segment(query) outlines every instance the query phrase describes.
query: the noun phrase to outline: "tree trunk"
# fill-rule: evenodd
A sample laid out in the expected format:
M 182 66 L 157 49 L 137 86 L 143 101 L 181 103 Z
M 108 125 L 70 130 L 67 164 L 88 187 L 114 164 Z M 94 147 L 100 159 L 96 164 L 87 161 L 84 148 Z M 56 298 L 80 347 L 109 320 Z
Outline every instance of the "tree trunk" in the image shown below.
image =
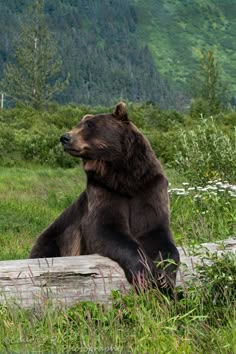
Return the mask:
M 96 255 L 91 255 L 87 256 L 67 257 L 40 259 L 32 259 L 8 261 L 0 261 L 0 304 L 16 304 L 23 308 L 41 307 L 49 302 L 53 302 L 53 305 L 70 306 L 81 301 L 96 301 L 100 303 L 107 303 L 111 302 L 111 290 L 119 290 L 124 294 L 129 291 L 130 285 L 127 281 L 123 271 L 117 263 L 107 258 Z M 187 287 L 187 281 L 191 279 L 195 273 L 195 265 L 200 262 L 199 256 L 189 256 L 187 250 L 179 248 L 181 259 L 181 265 L 177 275 L 177 285 Z M 223 242 L 202 244 L 202 253 L 207 250 L 221 254 L 223 249 L 236 253 L 236 239 L 228 239 Z

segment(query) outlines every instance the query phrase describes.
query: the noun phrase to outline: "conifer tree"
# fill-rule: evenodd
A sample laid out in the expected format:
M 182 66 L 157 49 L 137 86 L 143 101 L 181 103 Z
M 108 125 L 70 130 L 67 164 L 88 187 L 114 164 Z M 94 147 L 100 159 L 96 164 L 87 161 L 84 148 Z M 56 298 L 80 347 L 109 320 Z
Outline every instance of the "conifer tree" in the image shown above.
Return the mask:
M 59 76 L 62 66 L 62 62 L 58 54 L 55 39 L 48 27 L 44 10 L 44 1 L 36 0 L 32 6 L 28 9 L 27 18 L 27 22 L 21 26 L 21 30 L 19 36 L 15 42 L 14 61 L 6 65 L 4 75 L 1 86 L 6 94 L 13 98 L 13 100 L 36 108 L 39 108 L 48 103 L 52 98 L 66 87 L 68 80 L 60 80 Z
M 226 87 L 222 80 L 217 62 L 213 50 L 208 50 L 204 52 L 199 62 L 199 71 L 198 76 L 195 80 L 194 85 L 194 97 L 200 99 L 207 104 L 207 107 L 210 114 L 213 114 L 218 112 L 226 106 L 227 102 L 226 91 Z

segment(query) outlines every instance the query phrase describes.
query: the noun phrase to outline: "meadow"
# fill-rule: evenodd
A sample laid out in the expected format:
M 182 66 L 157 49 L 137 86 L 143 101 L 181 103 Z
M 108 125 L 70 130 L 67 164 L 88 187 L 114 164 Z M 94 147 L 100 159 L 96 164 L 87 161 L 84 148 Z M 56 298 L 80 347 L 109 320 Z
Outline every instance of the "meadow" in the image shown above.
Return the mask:
M 79 304 L 70 309 L 53 310 L 49 305 L 45 307 L 43 314 L 32 313 L 7 307 L 0 307 L 1 322 L 0 331 L 0 351 L 15 352 L 132 352 L 182 353 L 205 352 L 233 353 L 236 349 L 235 300 L 224 294 L 224 285 L 219 291 L 223 299 L 220 306 L 214 306 L 212 297 L 216 296 L 217 291 L 212 292 L 210 283 L 203 285 L 202 289 L 194 288 L 194 282 L 182 300 L 175 302 L 152 292 L 141 295 L 130 294 L 124 298 L 115 293 L 112 308 L 106 308 L 96 304 L 88 303 Z M 26 167 L 3 167 L 0 173 L 0 213 L 1 217 L 0 230 L 0 260 L 26 258 L 36 236 L 66 207 L 74 200 L 84 187 L 85 178 L 81 166 L 71 169 L 53 168 L 29 165 Z M 170 194 L 172 218 L 172 228 L 178 245 L 190 246 L 194 250 L 201 242 L 221 240 L 233 235 L 236 218 L 234 203 L 236 196 L 235 187 L 218 181 L 210 183 L 205 187 L 194 187 L 186 182 L 172 170 L 166 170 L 170 180 Z M 231 286 L 235 287 L 236 262 L 233 258 L 220 264 L 234 280 Z M 214 277 L 222 277 L 220 269 L 214 270 Z
M 138 296 L 133 293 L 124 297 L 114 291 L 112 306 L 108 307 L 88 302 L 81 303 L 68 309 L 53 309 L 48 303 L 41 313 L 29 311 L 7 306 L 0 306 L 0 352 L 46 353 L 51 352 L 87 352 L 180 353 L 236 353 L 236 262 L 235 257 L 227 254 L 221 258 L 210 256 L 213 263 L 211 267 L 200 266 L 201 282 L 192 281 L 186 290 L 177 289 L 175 301 L 159 294 L 156 290 L 146 292 Z M 0 150 L 1 154 L 0 179 L 0 260 L 27 258 L 32 244 L 38 234 L 78 196 L 85 186 L 85 176 L 78 161 L 67 160 L 68 156 L 63 154 L 53 139 L 74 123 L 78 116 L 78 109 L 66 109 L 61 116 L 65 120 L 59 119 L 55 112 L 43 113 L 20 111 L 8 111 L 0 116 Z M 185 147 L 177 143 L 183 157 L 177 156 L 168 141 L 164 144 L 163 135 L 169 140 L 178 135 L 184 126 L 178 116 L 168 132 L 161 125 L 161 117 L 155 129 L 151 130 L 152 120 L 142 122 L 138 110 L 132 109 L 137 123 L 150 139 L 157 154 L 162 149 L 162 158 L 169 181 L 169 191 L 171 207 L 171 224 L 177 245 L 190 248 L 194 252 L 199 252 L 200 242 L 214 242 L 235 236 L 236 214 L 235 160 L 230 158 L 226 168 L 219 162 L 220 168 L 208 162 L 205 166 L 201 163 L 204 152 L 203 142 L 199 142 L 197 153 L 201 154 L 198 166 L 192 164 L 197 158 L 193 148 L 189 150 L 188 159 L 184 160 L 186 153 Z M 227 132 L 227 123 L 224 128 L 211 135 L 226 147 L 234 153 L 231 137 Z M 192 135 L 192 140 L 184 139 L 188 146 L 197 139 Z M 215 151 L 208 140 L 208 154 Z M 196 133 L 200 122 L 191 123 Z M 187 117 L 185 133 L 189 130 Z M 52 133 L 46 134 L 49 124 Z M 210 122 L 205 131 L 206 138 Z M 147 117 L 152 116 L 147 110 Z M 162 117 L 159 111 L 156 116 Z M 6 142 L 11 137 L 6 148 Z
M 72 203 L 85 187 L 85 175 L 79 163 L 78 166 L 70 169 L 43 167 L 35 165 L 29 165 L 25 167 L 2 167 L 0 171 L 0 215 L 1 219 L 0 228 L 0 260 L 5 260 L 26 258 L 33 241 L 38 234 L 45 228 L 68 206 Z M 166 169 L 166 173 L 169 177 L 169 191 L 171 207 L 171 219 L 173 231 L 177 244 L 189 247 L 205 242 L 212 242 L 232 237 L 235 231 L 236 218 L 235 205 L 236 195 L 235 186 L 217 181 L 211 181 L 204 187 L 192 185 L 184 180 L 182 176 L 177 176 L 175 171 Z

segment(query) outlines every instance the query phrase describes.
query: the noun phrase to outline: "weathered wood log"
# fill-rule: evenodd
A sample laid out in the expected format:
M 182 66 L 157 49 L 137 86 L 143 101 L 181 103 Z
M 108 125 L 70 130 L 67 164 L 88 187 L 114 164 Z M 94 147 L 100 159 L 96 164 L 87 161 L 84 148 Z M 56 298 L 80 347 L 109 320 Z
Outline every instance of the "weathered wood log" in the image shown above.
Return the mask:
M 11 261 L 0 261 L 0 304 L 16 304 L 23 308 L 27 308 L 38 307 L 51 302 L 55 305 L 69 306 L 84 300 L 89 301 L 96 301 L 102 303 L 109 303 L 112 290 L 119 290 L 123 293 L 127 293 L 130 288 L 123 271 L 118 264 L 107 258 L 96 255 L 89 256 L 67 257 L 42 259 L 31 259 Z M 190 256 L 186 250 L 179 248 L 181 259 L 181 265 L 177 277 L 177 285 L 185 286 L 187 280 L 191 279 L 195 271 L 194 267 L 200 260 L 199 256 Z M 223 242 L 202 244 L 202 250 L 207 250 L 221 254 L 222 250 L 236 252 L 236 239 L 228 239 Z

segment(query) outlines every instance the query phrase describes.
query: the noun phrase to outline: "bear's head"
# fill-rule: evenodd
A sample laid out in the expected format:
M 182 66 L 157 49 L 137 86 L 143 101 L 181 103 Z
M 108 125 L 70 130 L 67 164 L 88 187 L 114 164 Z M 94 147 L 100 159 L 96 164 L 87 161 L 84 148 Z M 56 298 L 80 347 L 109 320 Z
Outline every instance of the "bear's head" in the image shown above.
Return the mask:
M 79 157 L 85 160 L 92 160 L 113 161 L 124 156 L 124 138 L 126 134 L 127 127 L 130 123 L 127 114 L 125 103 L 121 102 L 116 105 L 113 113 L 109 114 L 88 115 L 84 116 L 77 126 L 69 132 L 63 135 L 60 139 L 65 151 L 71 154 L 71 155 Z
M 148 141 L 128 118 L 126 106 L 123 102 L 117 104 L 113 112 L 109 114 L 88 115 L 84 116 L 77 126 L 69 132 L 63 135 L 60 139 L 65 151 L 74 156 L 82 158 L 85 171 L 90 180 L 98 181 L 110 189 L 117 191 L 121 194 L 129 196 L 135 195 L 138 190 L 144 188 L 160 175 L 163 175 L 162 169 Z

